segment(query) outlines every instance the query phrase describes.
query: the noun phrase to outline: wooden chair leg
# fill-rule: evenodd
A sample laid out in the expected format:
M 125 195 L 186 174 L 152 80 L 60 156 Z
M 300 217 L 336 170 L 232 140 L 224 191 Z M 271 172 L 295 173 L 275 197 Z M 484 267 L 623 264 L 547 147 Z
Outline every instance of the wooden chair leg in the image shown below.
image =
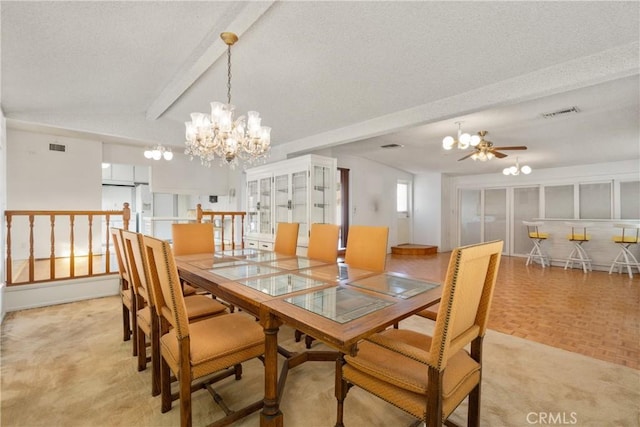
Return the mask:
M 130 340 L 131 336 L 131 328 L 130 323 L 129 308 L 124 304 L 122 304 L 122 309 L 123 331 L 123 341 L 127 341 Z
M 170 369 L 164 358 L 161 358 L 160 365 L 161 389 L 161 413 L 165 413 L 171 410 L 172 402 L 171 394 L 171 390 Z
M 146 343 L 145 334 L 139 327 L 137 330 L 137 370 L 142 371 L 146 369 L 147 362 L 146 355 Z
M 294 334 L 295 340 L 295 342 L 300 342 L 303 335 L 304 335 L 301 331 L 297 330 L 296 329 Z
M 308 335 L 306 335 L 305 338 L 305 345 L 307 349 L 310 349 L 313 341 L 316 339 Z
M 192 427 L 191 387 L 191 367 L 188 359 L 181 356 L 179 370 L 181 371 L 177 375 L 179 382 L 180 411 L 181 427 Z M 189 347 L 189 340 L 188 337 L 180 340 L 180 347 L 181 355 L 188 355 Z
M 481 384 L 479 383 L 471 392 L 469 395 L 468 408 L 468 418 L 467 423 L 468 427 L 480 427 L 480 398 Z
M 159 333 L 159 322 L 154 310 L 152 311 L 151 324 L 151 359 L 152 381 L 152 396 L 158 396 L 161 392 L 160 367 L 160 358 L 161 360 L 159 341 L 160 334 Z
M 237 364 L 234 366 L 235 374 L 235 378 L 236 380 L 240 380 L 242 376 L 242 366 L 241 364 Z

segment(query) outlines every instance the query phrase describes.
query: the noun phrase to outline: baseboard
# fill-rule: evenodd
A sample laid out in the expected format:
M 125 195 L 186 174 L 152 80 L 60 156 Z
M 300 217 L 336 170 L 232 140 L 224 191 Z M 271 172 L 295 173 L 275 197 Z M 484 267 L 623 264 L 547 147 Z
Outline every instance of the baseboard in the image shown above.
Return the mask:
M 62 281 L 49 282 L 27 285 L 17 285 L 5 287 L 3 297 L 4 311 L 8 312 L 26 309 L 60 304 L 89 299 L 115 295 L 119 294 L 119 275 L 110 275 Z

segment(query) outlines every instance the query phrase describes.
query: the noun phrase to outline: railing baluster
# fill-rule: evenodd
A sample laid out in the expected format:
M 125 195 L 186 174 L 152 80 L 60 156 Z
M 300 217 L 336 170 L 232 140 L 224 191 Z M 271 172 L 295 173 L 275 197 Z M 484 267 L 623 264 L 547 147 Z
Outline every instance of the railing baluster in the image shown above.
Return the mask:
M 110 228 L 110 215 L 106 213 L 105 217 L 106 231 L 106 239 L 107 255 L 109 254 L 110 240 L 111 233 Z M 110 256 L 107 256 L 106 266 L 108 273 L 110 270 Z M 114 240 L 114 244 L 116 243 Z
M 93 262 L 92 239 L 92 235 L 93 215 L 89 213 L 88 218 L 88 246 L 89 244 L 88 253 L 88 272 L 89 276 L 93 276 Z
M 54 233 L 55 225 L 55 215 L 51 213 L 50 218 L 51 231 L 50 234 L 51 247 L 50 252 L 50 279 L 55 279 L 55 231 Z
M 70 273 L 71 278 L 75 277 L 75 252 L 74 233 L 74 229 L 75 215 L 71 213 L 70 218 Z
M 225 223 L 225 215 L 223 212 L 221 215 L 221 246 L 222 250 L 225 250 L 225 241 L 224 237 Z M 212 222 L 213 220 L 213 214 L 212 216 Z
M 13 283 L 12 270 L 12 263 L 11 240 L 11 236 L 12 214 L 6 214 L 7 234 L 6 240 L 7 248 L 6 274 L 6 281 L 7 285 L 11 285 Z
M 34 250 L 34 238 L 33 234 L 34 220 L 34 215 L 29 215 L 29 228 L 30 226 L 29 239 L 30 246 L 29 253 L 30 253 L 29 258 L 29 279 L 32 283 L 34 280 L 34 271 L 35 267 Z

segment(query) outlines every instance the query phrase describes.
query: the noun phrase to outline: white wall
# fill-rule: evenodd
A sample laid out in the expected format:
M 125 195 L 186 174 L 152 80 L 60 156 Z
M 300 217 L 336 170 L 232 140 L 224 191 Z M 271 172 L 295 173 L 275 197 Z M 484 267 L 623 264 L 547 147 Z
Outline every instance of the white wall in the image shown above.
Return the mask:
M 38 133 L 7 129 L 7 209 L 40 210 L 97 210 L 101 209 L 102 151 L 101 142 L 57 136 Z M 66 145 L 66 152 L 49 151 L 49 143 Z
M 6 136 L 6 120 L 2 109 L 0 106 L 0 214 L 0 229 L 2 230 L 0 234 L 0 322 L 1 324 L 5 314 L 4 296 L 6 284 L 5 279 L 6 247 L 5 243 L 6 227 L 4 212 L 7 206 L 7 190 L 6 179 L 7 175 L 6 170 L 7 161 Z
M 438 246 L 441 251 L 442 240 L 441 235 L 441 206 L 442 194 L 441 173 L 422 173 L 415 176 L 413 183 L 413 236 L 412 243 Z

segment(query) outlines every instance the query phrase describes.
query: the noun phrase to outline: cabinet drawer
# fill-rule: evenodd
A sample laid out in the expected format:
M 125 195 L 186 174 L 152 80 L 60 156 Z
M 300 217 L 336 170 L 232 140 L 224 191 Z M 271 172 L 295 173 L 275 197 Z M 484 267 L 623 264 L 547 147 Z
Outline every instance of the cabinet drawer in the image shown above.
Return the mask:
M 260 243 L 259 241 L 259 245 L 258 249 L 265 250 L 269 250 L 269 251 L 273 250 L 273 243 L 271 242 L 265 242 L 261 241 Z
M 257 249 L 259 248 L 259 244 L 258 241 L 250 240 L 246 240 L 246 242 L 245 243 L 247 248 L 253 248 Z

